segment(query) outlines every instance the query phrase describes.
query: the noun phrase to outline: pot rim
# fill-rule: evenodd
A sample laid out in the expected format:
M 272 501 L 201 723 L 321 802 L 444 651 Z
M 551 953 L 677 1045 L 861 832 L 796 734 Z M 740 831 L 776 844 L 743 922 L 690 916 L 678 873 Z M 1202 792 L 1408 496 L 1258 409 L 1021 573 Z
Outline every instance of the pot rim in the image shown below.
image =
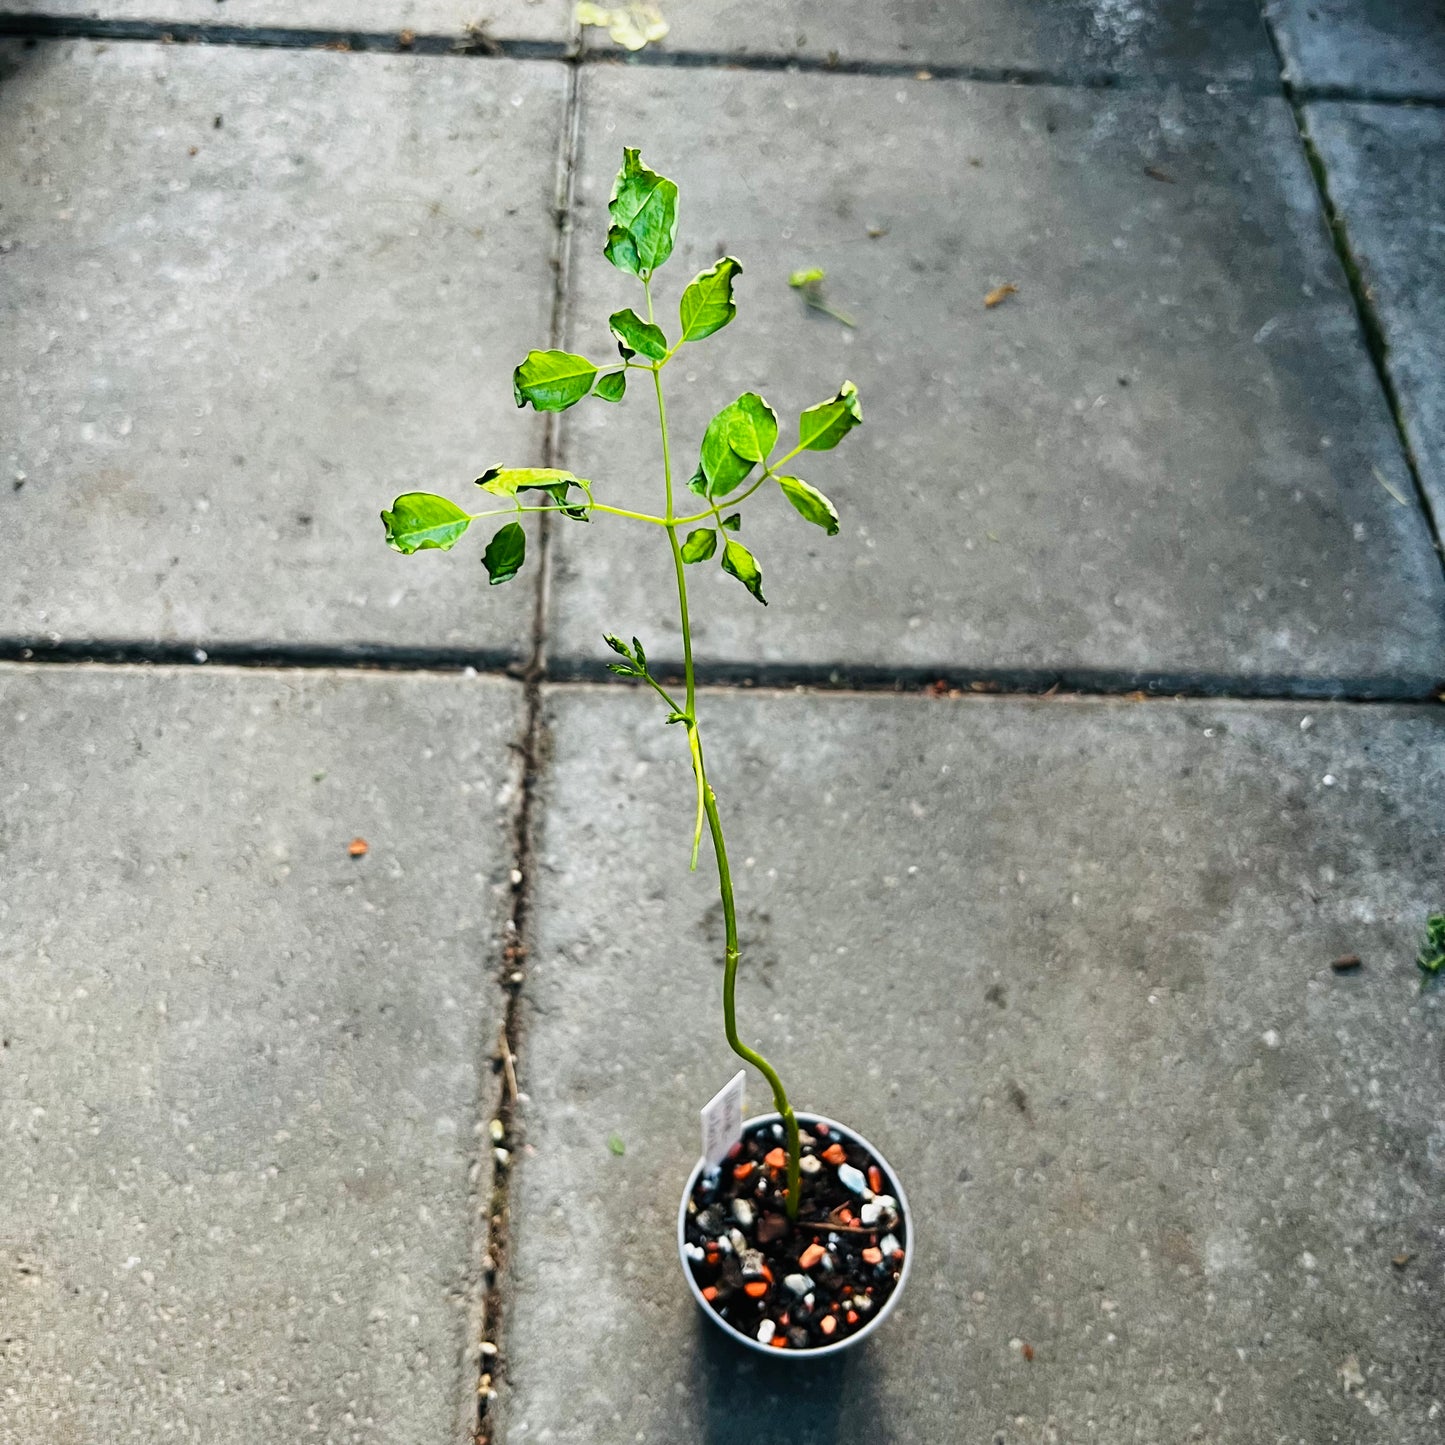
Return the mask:
M 892 1180 L 900 1212 L 907 1225 L 907 1245 L 903 1266 L 893 1292 L 867 1324 L 841 1341 L 808 1349 L 780 1350 L 744 1333 L 719 1315 L 704 1298 L 694 1277 L 685 1253 L 687 1206 L 697 1181 L 704 1170 L 704 1160 L 700 1157 L 689 1175 L 684 1189 L 678 1215 L 677 1240 L 679 1260 L 690 1292 L 702 1312 L 731 1339 L 770 1358 L 813 1360 L 840 1353 L 862 1343 L 889 1317 L 906 1285 L 916 1247 L 916 1229 L 914 1217 L 896 1171 L 879 1149 L 856 1130 L 821 1114 L 805 1111 L 794 1111 L 799 1124 L 818 1123 L 840 1132 L 868 1150 Z M 776 1111 L 747 1118 L 742 1125 L 744 1133 L 757 1126 L 780 1122 L 782 1116 Z

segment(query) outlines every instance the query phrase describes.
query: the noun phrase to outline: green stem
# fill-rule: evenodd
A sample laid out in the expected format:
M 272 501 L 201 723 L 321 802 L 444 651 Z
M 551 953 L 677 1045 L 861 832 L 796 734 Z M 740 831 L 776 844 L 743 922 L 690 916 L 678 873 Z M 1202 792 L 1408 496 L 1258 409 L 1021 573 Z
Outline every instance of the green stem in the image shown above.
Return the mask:
M 534 513 L 568 511 L 575 510 L 577 506 L 520 506 L 496 509 L 468 515 L 469 520 L 473 521 L 517 513 Z M 668 525 L 665 519 L 646 514 L 626 510 L 594 502 L 589 499 L 585 506 L 588 511 L 597 511 L 633 520 L 650 523 L 663 528 Z
M 727 1040 L 732 1050 L 762 1074 L 772 1090 L 775 1106 L 785 1126 L 788 1152 L 787 1173 L 788 1184 L 787 1211 L 789 1219 L 796 1220 L 800 1201 L 801 1181 L 799 1128 L 780 1077 L 766 1059 L 742 1042 L 737 1031 L 735 997 L 736 978 L 740 955 L 733 890 L 725 843 L 715 796 L 703 773 L 703 785 L 706 814 L 717 864 L 725 930 L 724 1014 Z M 701 764 L 700 742 L 697 758 Z
M 696 713 L 695 680 L 685 567 L 677 534 L 680 523 L 675 516 L 668 430 L 660 373 L 661 363 L 652 366 L 662 442 L 666 501 L 665 520 L 674 561 L 683 644 L 689 738 L 698 787 L 700 806 L 707 822 L 717 866 L 725 929 L 724 1009 L 726 1038 L 731 1049 L 761 1073 L 772 1090 L 775 1107 L 785 1125 L 787 1144 L 787 1217 L 797 1219 L 801 1193 L 800 1144 L 798 1124 L 780 1077 L 765 1058 L 742 1042 L 737 1031 L 735 998 L 736 978 L 740 955 L 733 888 L 723 832 L 715 796 L 707 780 Z M 653 304 L 649 279 L 644 281 L 649 322 L 653 317 Z M 695 833 L 694 862 L 700 824 Z

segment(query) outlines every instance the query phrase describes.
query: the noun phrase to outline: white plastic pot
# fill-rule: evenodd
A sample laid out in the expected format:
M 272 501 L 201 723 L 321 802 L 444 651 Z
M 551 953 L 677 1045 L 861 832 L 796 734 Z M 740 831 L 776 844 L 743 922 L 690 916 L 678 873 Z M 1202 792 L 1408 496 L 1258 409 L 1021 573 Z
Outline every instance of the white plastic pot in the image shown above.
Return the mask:
M 799 1126 L 821 1124 L 853 1141 L 867 1151 L 881 1167 L 892 1182 L 901 1217 L 905 1224 L 907 1245 L 902 1270 L 892 1293 L 865 1325 L 842 1340 L 814 1348 L 780 1350 L 740 1331 L 718 1314 L 703 1296 L 690 1267 L 685 1252 L 688 1203 L 698 1180 L 705 1169 L 701 1157 L 690 1174 L 684 1189 L 678 1217 L 677 1242 L 680 1264 L 689 1289 L 703 1314 L 730 1338 L 748 1348 L 775 1359 L 811 1360 L 838 1354 L 859 1345 L 878 1329 L 893 1311 L 906 1285 L 916 1248 L 916 1227 L 906 1196 L 895 1171 L 879 1150 L 857 1132 L 824 1116 L 808 1113 L 797 1113 Z M 770 1113 L 749 1119 L 743 1125 L 744 1134 L 780 1122 L 780 1114 Z

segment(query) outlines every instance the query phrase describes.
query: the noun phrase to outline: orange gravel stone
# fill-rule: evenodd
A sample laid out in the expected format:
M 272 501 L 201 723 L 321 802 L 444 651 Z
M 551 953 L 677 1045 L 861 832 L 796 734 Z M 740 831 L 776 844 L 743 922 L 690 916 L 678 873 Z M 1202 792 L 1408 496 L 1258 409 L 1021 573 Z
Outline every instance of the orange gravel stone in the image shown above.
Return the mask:
M 881 1263 L 882 1259 L 882 1252 L 877 1248 L 866 1248 L 860 1252 L 863 1261 L 871 1265 L 875 1265 Z
M 769 1287 L 767 1281 L 761 1279 L 748 1282 L 744 1284 L 744 1290 L 747 1295 L 754 1298 L 760 1298 L 766 1295 Z
M 837 1327 L 837 1321 L 835 1317 L 831 1315 L 825 1315 L 819 1322 L 819 1328 L 825 1336 L 831 1336 L 835 1331 Z
M 780 1334 L 774 1336 L 770 1343 L 772 1347 L 782 1349 L 787 1347 L 787 1341 L 785 1336 Z
M 884 1190 L 883 1178 L 877 1165 L 870 1165 L 867 1172 L 867 1176 L 870 1188 L 874 1194 L 882 1194 Z
M 754 1169 L 754 1165 L 750 1160 L 736 1166 L 733 1171 L 733 1177 L 738 1180 L 745 1180 L 750 1176 Z
M 846 1162 L 846 1154 L 841 1144 L 834 1141 L 820 1156 L 827 1162 L 834 1165 L 838 1165 Z
M 706 1286 L 701 1292 L 704 1299 L 710 1302 L 716 1299 L 718 1291 L 715 1286 Z
M 851 1325 L 856 1323 L 859 1317 L 856 1311 L 851 1309 L 846 1312 L 845 1320 Z
M 770 1169 L 781 1170 L 785 1168 L 787 1163 L 787 1153 L 782 1147 L 776 1147 L 765 1156 L 764 1162 Z
M 805 1249 L 799 1258 L 799 1267 L 805 1271 L 811 1268 L 821 1260 L 826 1252 L 822 1245 L 815 1242 Z

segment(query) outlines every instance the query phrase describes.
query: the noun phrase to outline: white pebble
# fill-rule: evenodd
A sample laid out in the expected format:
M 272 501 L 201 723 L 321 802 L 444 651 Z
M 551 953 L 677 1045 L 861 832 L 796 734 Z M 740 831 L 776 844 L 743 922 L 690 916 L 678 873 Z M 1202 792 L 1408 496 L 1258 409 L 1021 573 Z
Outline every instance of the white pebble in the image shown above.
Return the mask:
M 701 1246 L 688 1242 L 685 1246 L 685 1252 L 686 1256 L 690 1261 L 701 1262 L 705 1257 L 705 1251 Z
M 746 1238 L 736 1229 L 730 1229 L 727 1234 L 732 1246 L 741 1256 L 749 1247 Z
M 754 1212 L 752 1204 L 748 1200 L 741 1198 L 736 1198 L 732 1204 L 732 1212 L 739 1226 L 745 1230 L 752 1226 L 754 1219 Z
M 763 1319 L 758 1328 L 757 1337 L 759 1342 L 766 1345 L 772 1341 L 776 1332 L 776 1326 L 772 1320 Z
M 901 1250 L 897 1237 L 890 1233 L 884 1236 L 880 1241 L 878 1247 L 885 1258 L 891 1258 Z
M 783 1282 L 786 1288 L 799 1297 L 806 1295 L 813 1287 L 813 1281 L 805 1274 L 791 1274 L 786 1276 Z
M 875 1200 L 862 1205 L 859 1214 L 861 1224 L 866 1227 L 870 1227 L 877 1223 L 882 1213 L 882 1206 Z
M 821 1160 L 812 1155 L 803 1155 L 800 1160 L 800 1168 L 802 1173 L 806 1175 L 814 1175 L 821 1171 L 823 1166 Z
M 839 1182 L 852 1193 L 861 1194 L 866 1187 L 866 1179 L 862 1172 L 852 1165 L 845 1163 L 838 1166 L 837 1173 Z

